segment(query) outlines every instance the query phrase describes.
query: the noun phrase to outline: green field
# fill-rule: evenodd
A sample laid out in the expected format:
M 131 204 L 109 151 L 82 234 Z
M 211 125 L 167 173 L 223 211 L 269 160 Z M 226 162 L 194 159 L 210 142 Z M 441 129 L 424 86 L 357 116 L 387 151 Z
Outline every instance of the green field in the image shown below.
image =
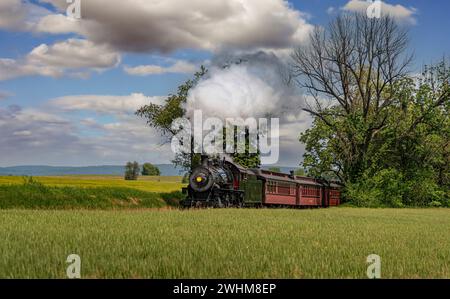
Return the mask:
M 8 176 L 0 178 L 0 278 L 64 278 L 66 274 L 66 257 L 73 253 L 80 255 L 82 260 L 82 277 L 87 278 L 366 278 L 366 257 L 371 254 L 378 254 L 382 260 L 382 278 L 450 278 L 450 209 L 375 209 L 339 208 L 307 210 L 265 209 L 220 209 L 190 210 L 166 209 L 181 198 L 181 177 L 145 177 L 135 181 L 126 181 L 116 176 L 76 176 L 24 178 Z
M 181 184 L 182 177 L 178 176 L 174 176 L 170 177 L 166 176 L 162 177 L 156 177 L 152 176 L 146 177 L 141 176 L 137 181 L 127 181 L 122 177 L 118 176 L 98 175 L 75 175 L 71 176 L 39 177 L 34 177 L 33 179 L 46 185 L 58 187 L 65 186 L 89 188 L 90 187 L 117 187 L 130 188 L 148 192 L 167 192 L 178 191 L 182 188 L 183 184 Z M 0 176 L 0 185 L 11 184 L 23 184 L 23 178 L 18 176 Z
M 366 278 L 366 257 L 370 254 L 378 254 L 382 260 L 382 278 L 450 278 L 450 209 L 376 209 L 332 208 L 310 210 L 238 209 L 179 210 L 63 211 L 0 210 L 0 278 L 64 278 L 67 265 L 65 261 L 68 255 L 74 253 L 81 256 L 82 264 L 81 275 L 85 278 L 298 278 Z
M 12 177 L 0 177 L 0 209 L 137 209 L 160 208 L 176 205 L 183 196 L 181 192 L 181 177 L 145 177 L 137 181 L 126 181 L 122 178 L 111 176 L 77 176 L 24 178 L 10 176 Z

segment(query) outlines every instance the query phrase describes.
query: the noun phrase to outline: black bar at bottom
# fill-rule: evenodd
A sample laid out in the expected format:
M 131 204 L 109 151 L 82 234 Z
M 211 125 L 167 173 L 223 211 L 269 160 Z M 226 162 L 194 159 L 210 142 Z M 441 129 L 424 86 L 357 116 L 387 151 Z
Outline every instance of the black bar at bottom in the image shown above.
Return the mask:
M 173 298 L 198 297 L 276 297 L 282 296 L 285 298 L 289 297 L 304 298 L 306 294 L 315 296 L 328 295 L 342 295 L 346 297 L 357 297 L 362 298 L 401 292 L 402 295 L 427 296 L 441 289 L 444 294 L 449 294 L 445 291 L 450 291 L 450 280 L 329 280 L 325 279 L 319 280 L 237 280 L 229 279 L 219 280 L 215 279 L 183 280 L 155 279 L 157 280 L 0 280 L 0 288 L 2 292 L 9 291 L 18 296 L 23 292 L 30 292 L 34 295 L 57 295 L 61 298 L 67 295 L 82 298 L 86 295 L 90 295 L 94 292 L 104 295 L 111 295 L 129 298 L 130 294 L 144 294 L 143 298 L 156 298 L 169 297 Z

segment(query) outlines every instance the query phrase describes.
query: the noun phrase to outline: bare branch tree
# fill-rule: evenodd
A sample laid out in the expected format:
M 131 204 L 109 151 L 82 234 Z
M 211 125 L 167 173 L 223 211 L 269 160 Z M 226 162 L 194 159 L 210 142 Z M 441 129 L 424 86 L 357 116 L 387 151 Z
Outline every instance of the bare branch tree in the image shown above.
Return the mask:
M 301 87 L 305 88 L 314 99 L 326 99 L 335 101 L 346 113 L 350 113 L 361 110 L 366 119 L 371 112 L 378 113 L 391 104 L 394 93 L 391 88 L 396 81 L 404 77 L 407 73 L 407 69 L 412 59 L 412 55 L 407 55 L 408 38 L 407 31 L 403 29 L 389 16 L 370 19 L 362 14 L 340 15 L 331 23 L 327 29 L 318 28 L 311 34 L 310 42 L 307 46 L 296 49 L 293 55 L 294 64 L 292 66 L 293 74 Z M 314 112 L 319 114 L 323 112 L 320 105 L 316 105 Z
M 316 28 L 311 35 L 309 44 L 295 50 L 293 54 L 292 74 L 299 86 L 307 91 L 313 101 L 303 109 L 322 121 L 334 130 L 341 143 L 342 153 L 345 157 L 346 164 L 338 166 L 342 168 L 360 167 L 375 134 L 386 125 L 388 107 L 396 103 L 394 84 L 406 77 L 408 68 L 413 56 L 407 53 L 408 45 L 408 33 L 389 16 L 369 19 L 365 14 L 341 14 L 325 28 Z M 339 121 L 350 118 L 352 115 L 362 119 L 364 130 L 362 138 L 350 129 L 346 129 L 339 125 Z M 331 103 L 332 107 L 324 104 Z

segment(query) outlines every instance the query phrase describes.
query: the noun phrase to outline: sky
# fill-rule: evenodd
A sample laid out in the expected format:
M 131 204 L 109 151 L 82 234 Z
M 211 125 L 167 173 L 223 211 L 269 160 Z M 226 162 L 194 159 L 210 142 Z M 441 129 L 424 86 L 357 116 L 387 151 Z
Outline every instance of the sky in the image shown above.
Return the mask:
M 31 165 L 78 166 L 123 164 L 129 160 L 169 163 L 173 156 L 170 145 L 164 143 L 160 133 L 147 126 L 144 120 L 134 115 L 135 110 L 148 103 L 161 103 L 168 94 L 176 92 L 177 86 L 191 77 L 201 64 L 208 66 L 219 57 L 225 55 L 249 55 L 259 52 L 270 53 L 282 59 L 288 59 L 291 49 L 308 43 L 308 35 L 316 26 L 324 26 L 340 12 L 364 10 L 369 4 L 362 0 L 297 0 L 293 1 L 273 0 L 163 0 L 80 0 L 80 20 L 67 17 L 67 0 L 0 0 L 0 166 Z M 420 0 L 411 1 L 389 0 L 382 3 L 382 11 L 391 15 L 410 32 L 410 46 L 415 58 L 410 71 L 419 73 L 424 64 L 434 63 L 450 54 L 450 1 Z M 311 118 L 297 106 L 294 119 L 282 124 L 280 133 L 281 153 L 278 165 L 297 166 L 301 160 L 305 148 L 298 141 L 299 134 L 310 126 Z

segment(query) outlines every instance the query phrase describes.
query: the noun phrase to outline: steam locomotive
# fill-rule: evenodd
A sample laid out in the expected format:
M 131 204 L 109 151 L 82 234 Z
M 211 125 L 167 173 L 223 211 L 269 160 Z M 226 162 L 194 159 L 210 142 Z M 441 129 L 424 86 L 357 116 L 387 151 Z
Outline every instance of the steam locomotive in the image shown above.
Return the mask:
M 188 196 L 182 202 L 183 207 L 216 207 L 221 208 L 228 207 L 269 206 L 284 207 L 326 207 L 339 205 L 341 200 L 340 185 L 334 182 L 294 175 L 294 173 L 288 174 L 259 169 L 250 169 L 244 168 L 226 158 L 221 159 L 203 156 L 201 165 L 192 170 L 189 179 L 189 186 L 182 191 Z

